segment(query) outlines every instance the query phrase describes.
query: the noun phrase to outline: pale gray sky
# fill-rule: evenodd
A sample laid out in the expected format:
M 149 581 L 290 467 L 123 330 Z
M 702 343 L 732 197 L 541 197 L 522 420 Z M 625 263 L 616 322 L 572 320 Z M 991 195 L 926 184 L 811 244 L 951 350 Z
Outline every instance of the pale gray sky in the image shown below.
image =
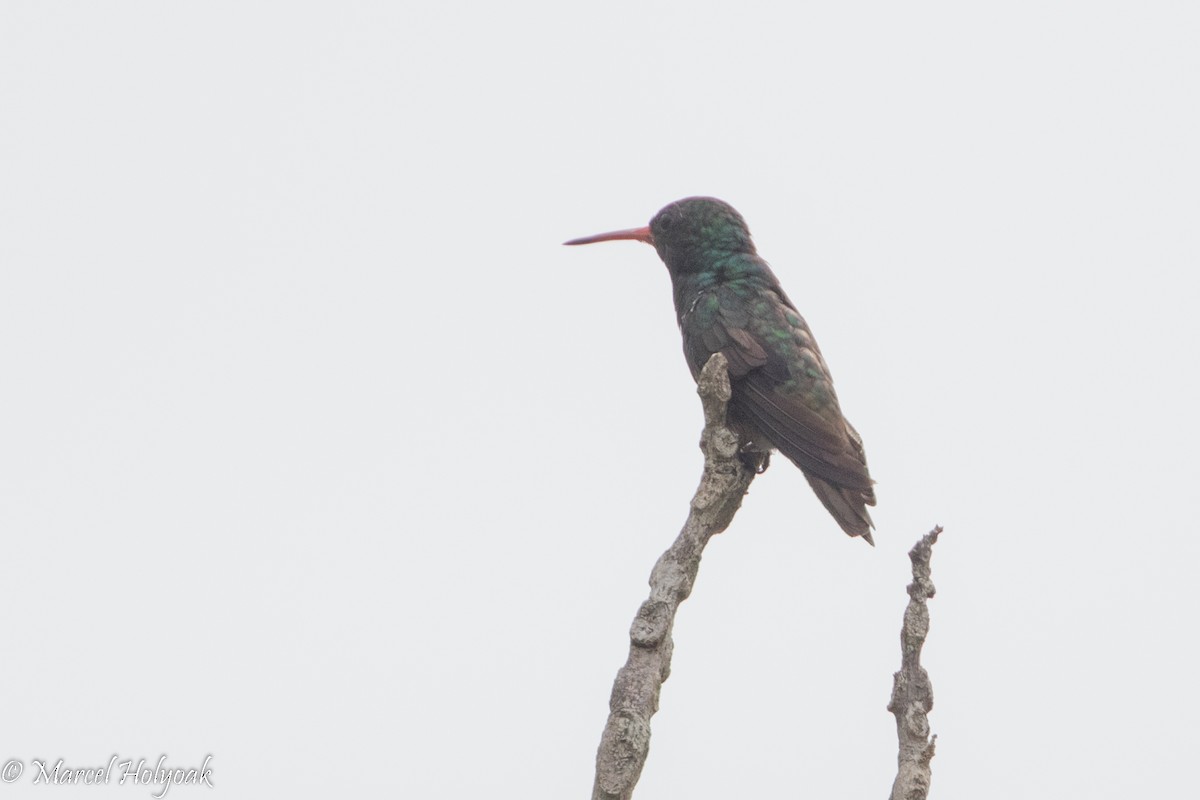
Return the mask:
M 661 205 L 690 194 L 713 194 L 737 206 L 820 342 L 878 481 L 876 550 L 845 537 L 785 459 L 758 480 L 730 530 L 713 542 L 675 630 L 676 649 L 638 798 L 881 797 L 895 773 L 894 719 L 886 713 L 913 541 L 941 522 L 927 663 L 936 689 L 934 797 L 1178 797 L 1193 789 L 1200 709 L 1195 489 L 1198 390 L 1194 274 L 1200 253 L 1200 10 L 1185 3 L 1083 3 L 565 4 L 6 2 L 0 10 L 0 516 L 4 544 L 1 760 L 21 759 L 27 771 L 4 796 L 142 797 L 142 787 L 33 787 L 31 759 L 100 766 L 114 754 L 196 765 L 209 753 L 221 796 L 586 797 L 610 688 L 653 562 L 676 534 L 699 473 L 700 408 L 678 344 L 666 271 L 650 248 L 632 242 L 566 250 L 563 239 L 646 222 Z

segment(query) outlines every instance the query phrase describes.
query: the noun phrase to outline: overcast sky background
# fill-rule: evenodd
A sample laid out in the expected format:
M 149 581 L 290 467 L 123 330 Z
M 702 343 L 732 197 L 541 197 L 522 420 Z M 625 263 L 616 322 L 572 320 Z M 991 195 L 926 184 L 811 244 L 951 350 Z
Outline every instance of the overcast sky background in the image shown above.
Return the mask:
M 888 703 L 913 542 L 940 522 L 926 663 L 935 687 L 934 797 L 1178 797 L 1194 789 L 1200 708 L 1195 488 L 1200 180 L 1200 9 L 1189 3 L 604 3 L 87 3 L 13 2 L 0 5 L 0 528 L 4 541 L 1 760 L 22 759 L 27 771 L 3 796 L 144 797 L 142 787 L 32 787 L 32 758 L 98 767 L 114 754 L 192 767 L 209 755 L 222 796 L 587 797 L 614 674 L 653 562 L 676 535 L 699 476 L 701 412 L 675 330 L 667 273 L 651 248 L 632 242 L 563 249 L 566 238 L 645 223 L 661 205 L 690 194 L 714 194 L 737 207 L 818 338 L 878 482 L 877 549 L 845 537 L 786 459 L 758 479 L 730 530 L 713 541 L 675 629 L 676 648 L 638 798 L 881 797 L 892 785 L 897 745 Z

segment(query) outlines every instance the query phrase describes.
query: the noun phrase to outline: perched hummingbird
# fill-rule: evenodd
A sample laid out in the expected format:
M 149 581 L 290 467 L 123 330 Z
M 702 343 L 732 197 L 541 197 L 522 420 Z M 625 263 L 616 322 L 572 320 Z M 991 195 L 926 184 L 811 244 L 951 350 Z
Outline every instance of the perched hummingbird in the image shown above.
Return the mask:
M 876 502 L 860 436 L 842 414 L 829 372 L 812 333 L 765 260 L 758 256 L 745 220 L 733 207 L 715 198 L 691 196 L 660 209 L 647 226 L 574 239 L 564 244 L 576 245 L 615 240 L 637 240 L 653 245 L 666 265 L 672 281 L 675 308 L 687 362 L 695 379 L 713 353 L 722 352 L 728 360 L 732 389 L 729 424 L 742 435 L 744 461 L 765 470 L 770 451 L 777 448 L 801 470 L 825 507 L 849 536 L 860 536 L 873 545 L 871 519 L 866 508 Z

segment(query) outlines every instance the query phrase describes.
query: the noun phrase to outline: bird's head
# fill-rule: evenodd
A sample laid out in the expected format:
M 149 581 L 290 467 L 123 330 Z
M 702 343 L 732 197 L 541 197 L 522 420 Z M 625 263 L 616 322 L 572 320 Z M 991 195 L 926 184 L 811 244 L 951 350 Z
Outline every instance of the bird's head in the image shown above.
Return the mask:
M 707 197 L 689 197 L 669 204 L 655 215 L 648 226 L 605 233 L 567 241 L 566 245 L 577 245 L 616 240 L 634 240 L 646 242 L 654 246 L 663 260 L 672 271 L 687 270 L 689 265 L 702 263 L 707 253 L 754 253 L 755 249 L 747 226 L 743 218 L 733 207 L 718 199 Z

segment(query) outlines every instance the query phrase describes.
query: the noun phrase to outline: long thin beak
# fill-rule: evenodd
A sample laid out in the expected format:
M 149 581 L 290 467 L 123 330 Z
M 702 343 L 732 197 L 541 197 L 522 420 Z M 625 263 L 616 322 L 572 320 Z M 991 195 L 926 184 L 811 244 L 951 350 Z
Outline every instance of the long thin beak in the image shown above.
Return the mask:
M 563 244 L 568 245 L 582 245 L 605 241 L 624 240 L 632 240 L 641 241 L 653 245 L 654 241 L 649 226 L 637 228 L 615 231 L 569 240 Z

